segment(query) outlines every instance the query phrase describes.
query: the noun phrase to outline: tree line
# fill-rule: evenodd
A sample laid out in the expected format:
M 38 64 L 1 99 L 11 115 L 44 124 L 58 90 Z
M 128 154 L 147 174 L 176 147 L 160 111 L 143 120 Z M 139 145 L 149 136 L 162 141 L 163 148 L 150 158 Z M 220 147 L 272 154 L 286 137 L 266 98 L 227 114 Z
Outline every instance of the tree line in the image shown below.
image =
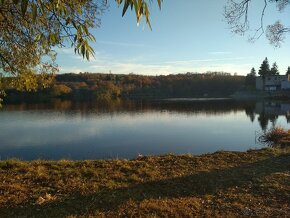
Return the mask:
M 113 74 L 91 73 L 84 72 L 86 73 L 73 74 L 73 73 L 55 75 L 50 87 L 48 88 L 39 87 L 37 91 L 33 93 L 17 91 L 13 86 L 6 86 L 7 99 L 19 96 L 34 96 L 41 95 L 51 97 L 56 97 L 76 99 L 85 99 L 89 100 L 94 99 L 104 99 L 106 100 L 120 98 L 167 98 L 190 97 L 226 97 L 244 88 L 245 76 L 232 75 L 228 73 L 222 72 L 192 73 L 152 76 L 132 74 Z M 7 77 L 5 84 L 9 84 Z

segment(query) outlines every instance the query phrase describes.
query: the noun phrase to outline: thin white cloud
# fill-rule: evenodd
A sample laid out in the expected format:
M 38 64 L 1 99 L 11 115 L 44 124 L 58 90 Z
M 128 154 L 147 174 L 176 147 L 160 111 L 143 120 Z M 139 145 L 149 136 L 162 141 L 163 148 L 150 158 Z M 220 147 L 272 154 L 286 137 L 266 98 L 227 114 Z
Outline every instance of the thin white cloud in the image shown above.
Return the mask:
M 84 68 L 74 67 L 59 67 L 59 73 L 75 73 L 84 72 Z
M 174 69 L 169 65 L 157 65 L 151 64 L 131 63 L 112 62 L 110 63 L 96 64 L 88 67 L 90 72 L 109 72 L 109 71 L 113 73 L 121 74 L 136 73 L 141 74 L 154 75 L 158 74 L 159 75 L 164 74 L 168 74 L 172 73 Z
M 214 55 L 225 55 L 232 54 L 232 52 L 228 51 L 212 51 L 214 52 L 210 52 L 207 54 Z
M 96 42 L 102 44 L 117 46 L 128 47 L 145 47 L 147 45 L 135 43 L 123 42 L 106 41 L 101 40 Z
M 248 59 L 252 58 L 250 57 L 234 57 L 232 58 L 216 58 L 202 59 L 198 59 L 184 60 L 180 60 L 164 62 L 164 63 L 171 64 L 187 63 L 200 62 L 213 62 L 228 61 L 232 61 Z

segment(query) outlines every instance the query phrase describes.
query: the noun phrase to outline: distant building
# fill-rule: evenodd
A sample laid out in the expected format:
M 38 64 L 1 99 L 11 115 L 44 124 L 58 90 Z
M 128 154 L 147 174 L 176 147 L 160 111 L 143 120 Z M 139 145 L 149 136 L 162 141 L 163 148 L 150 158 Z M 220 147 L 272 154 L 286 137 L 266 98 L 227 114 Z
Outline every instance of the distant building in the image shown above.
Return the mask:
M 261 77 L 256 77 L 256 90 L 274 91 L 283 90 L 290 90 L 290 77 L 286 75 L 275 75 L 271 76 L 265 76 L 264 78 L 260 76 Z

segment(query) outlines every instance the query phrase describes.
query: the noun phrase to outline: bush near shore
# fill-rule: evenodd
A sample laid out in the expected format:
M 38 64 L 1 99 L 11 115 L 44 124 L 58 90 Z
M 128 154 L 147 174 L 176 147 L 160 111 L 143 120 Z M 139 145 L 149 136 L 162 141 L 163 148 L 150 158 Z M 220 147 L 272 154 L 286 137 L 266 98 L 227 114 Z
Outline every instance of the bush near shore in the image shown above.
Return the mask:
M 34 161 L 24 161 L 14 160 L 0 161 L 0 217 L 142 217 L 243 217 L 248 216 L 271 217 L 287 217 L 290 213 L 290 147 L 282 149 L 270 148 L 258 150 L 251 150 L 247 152 L 219 152 L 199 156 L 185 155 L 178 156 L 174 155 L 140 157 L 134 160 L 115 160 L 73 161 L 69 160 L 53 161 L 38 160 Z
M 289 147 L 290 145 L 290 130 L 286 130 L 280 127 L 276 127 L 276 128 L 271 129 L 259 137 L 259 141 L 270 146 L 275 147 Z

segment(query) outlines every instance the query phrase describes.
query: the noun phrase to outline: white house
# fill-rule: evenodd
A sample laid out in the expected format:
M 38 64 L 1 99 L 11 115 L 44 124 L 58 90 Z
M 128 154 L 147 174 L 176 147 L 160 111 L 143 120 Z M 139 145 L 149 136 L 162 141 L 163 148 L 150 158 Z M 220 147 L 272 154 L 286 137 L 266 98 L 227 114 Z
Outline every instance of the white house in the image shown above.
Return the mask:
M 272 75 L 274 76 L 269 76 L 261 77 L 261 76 L 256 78 L 256 90 L 274 91 L 281 90 L 285 90 L 289 89 L 290 91 L 290 77 L 286 75 Z

